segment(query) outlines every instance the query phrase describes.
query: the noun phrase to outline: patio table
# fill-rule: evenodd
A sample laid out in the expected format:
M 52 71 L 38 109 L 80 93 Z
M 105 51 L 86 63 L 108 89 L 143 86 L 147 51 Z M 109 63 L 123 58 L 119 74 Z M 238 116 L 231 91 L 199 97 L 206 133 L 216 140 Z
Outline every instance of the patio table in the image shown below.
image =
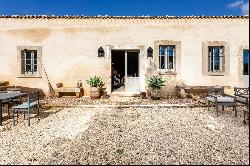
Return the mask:
M 14 92 L 12 93 L 0 93 L 0 126 L 2 126 L 3 115 L 2 106 L 2 102 L 6 100 L 11 100 L 22 97 L 26 95 L 26 93 L 20 93 Z

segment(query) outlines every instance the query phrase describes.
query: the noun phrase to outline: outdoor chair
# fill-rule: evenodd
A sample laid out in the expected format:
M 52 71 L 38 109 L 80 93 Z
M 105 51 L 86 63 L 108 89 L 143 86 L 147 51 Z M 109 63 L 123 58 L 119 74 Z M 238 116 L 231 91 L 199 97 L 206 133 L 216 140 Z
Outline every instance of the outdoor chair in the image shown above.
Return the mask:
M 221 106 L 222 106 L 222 111 L 224 111 L 224 106 L 233 106 L 233 110 L 235 111 L 235 117 L 237 117 L 236 102 L 236 98 L 237 97 L 226 94 L 225 95 L 224 88 L 225 87 L 208 87 L 208 96 L 206 98 L 208 102 L 208 109 L 209 111 L 210 103 L 212 103 L 214 104 L 216 108 L 216 113 L 218 118 L 218 107 Z
M 8 118 L 10 118 L 10 111 L 9 111 L 12 105 L 12 101 L 10 100 L 4 100 L 3 102 L 2 100 L 2 105 L 3 107 L 7 105 L 7 108 Z M 8 93 L 8 91 L 0 91 L 0 93 Z
M 15 125 L 15 111 L 17 114 L 17 119 L 18 117 L 18 112 L 23 112 L 24 114 L 24 120 L 25 118 L 25 113 L 27 113 L 28 119 L 28 126 L 30 126 L 30 112 L 34 110 L 36 107 L 37 111 L 37 115 L 39 115 L 39 92 L 35 91 L 37 92 L 33 92 L 29 94 L 28 93 L 28 97 L 27 102 L 23 102 L 23 103 L 13 107 L 12 109 L 12 113 L 13 125 Z
M 249 117 L 249 86 L 248 88 L 244 88 L 234 87 L 234 94 L 236 98 L 236 101 L 245 105 L 246 105 L 246 109 L 247 107 L 246 111 L 243 111 L 244 117 L 244 118 L 243 122 L 246 123 L 246 113 L 248 113 L 248 119 Z

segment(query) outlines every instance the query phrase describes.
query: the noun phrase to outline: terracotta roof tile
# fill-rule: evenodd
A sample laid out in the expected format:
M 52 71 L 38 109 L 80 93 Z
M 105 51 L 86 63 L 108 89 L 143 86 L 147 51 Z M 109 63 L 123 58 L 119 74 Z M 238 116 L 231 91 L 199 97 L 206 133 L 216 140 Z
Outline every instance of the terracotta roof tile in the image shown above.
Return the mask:
M 239 16 L 226 15 L 222 16 L 85 16 L 81 15 L 81 16 L 76 15 L 70 16 L 66 15 L 60 16 L 50 15 L 0 15 L 0 18 L 9 18 L 28 19 L 249 19 L 249 15 Z

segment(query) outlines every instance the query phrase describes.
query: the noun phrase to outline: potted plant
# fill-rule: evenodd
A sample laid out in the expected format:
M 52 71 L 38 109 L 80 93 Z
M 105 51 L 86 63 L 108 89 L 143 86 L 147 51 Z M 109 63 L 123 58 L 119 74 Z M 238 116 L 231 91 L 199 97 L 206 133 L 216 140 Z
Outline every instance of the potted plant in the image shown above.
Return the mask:
M 97 76 L 93 76 L 95 77 L 90 77 L 90 79 L 85 81 L 87 81 L 87 82 L 90 86 L 90 97 L 93 99 L 99 99 L 101 96 L 101 92 L 102 88 L 104 85 L 104 84 L 101 78 Z
M 160 76 L 152 76 L 147 80 L 147 84 L 151 91 L 151 98 L 154 100 L 159 100 L 161 96 L 160 91 L 163 86 L 165 86 L 165 80 Z

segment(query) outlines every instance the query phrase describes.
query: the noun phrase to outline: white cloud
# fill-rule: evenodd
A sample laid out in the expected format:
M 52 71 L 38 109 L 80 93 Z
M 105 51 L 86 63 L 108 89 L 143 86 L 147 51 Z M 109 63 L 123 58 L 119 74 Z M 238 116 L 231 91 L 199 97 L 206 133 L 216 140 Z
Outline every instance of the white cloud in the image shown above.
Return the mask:
M 241 10 L 243 15 L 249 15 L 249 2 L 246 3 L 241 6 Z
M 249 15 L 249 1 L 248 1 L 244 3 L 244 1 L 242 0 L 238 0 L 234 2 L 227 5 L 228 8 L 239 8 L 241 10 L 241 14 L 244 15 Z
M 226 6 L 229 8 L 237 8 L 243 5 L 244 4 L 243 0 L 239 0 L 241 1 L 238 1 L 231 3 Z

